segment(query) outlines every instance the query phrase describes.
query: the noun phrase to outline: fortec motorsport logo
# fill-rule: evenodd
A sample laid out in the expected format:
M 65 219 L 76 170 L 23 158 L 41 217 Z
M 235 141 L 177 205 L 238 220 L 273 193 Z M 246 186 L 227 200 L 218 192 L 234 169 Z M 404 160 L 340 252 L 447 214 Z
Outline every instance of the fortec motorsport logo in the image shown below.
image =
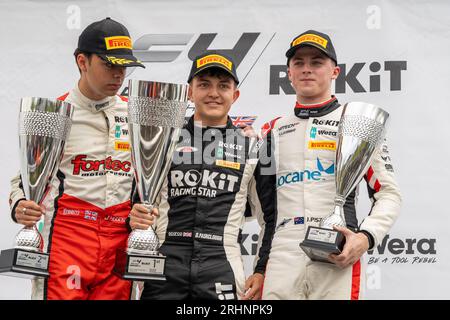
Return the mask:
M 87 155 L 76 155 L 71 161 L 71 164 L 73 164 L 73 175 L 90 176 L 99 176 L 103 175 L 108 172 L 117 175 L 130 175 L 131 162 L 127 161 L 113 160 L 111 156 L 110 156 L 103 160 L 92 160 L 86 159 Z
M 201 53 L 214 51 L 232 57 L 240 76 L 242 84 L 253 69 L 259 63 L 259 59 L 266 50 L 271 48 L 277 40 L 277 33 L 245 32 L 239 35 L 210 33 L 192 34 L 183 33 L 165 34 L 145 34 L 135 41 L 133 47 L 135 56 L 144 63 L 170 63 L 187 55 L 190 60 L 194 61 L 195 57 Z M 350 63 L 339 63 L 341 71 L 335 82 L 335 94 L 350 92 L 359 93 L 369 92 L 402 91 L 402 76 L 407 69 L 407 60 L 386 60 L 384 61 L 373 61 Z M 286 64 L 284 60 L 278 63 L 267 66 L 269 73 L 269 95 L 288 94 L 295 94 L 288 78 Z M 279 48 L 283 53 L 290 43 L 278 43 Z M 224 40 L 228 43 L 235 43 L 226 47 L 216 44 Z M 126 87 L 122 95 L 127 95 L 128 90 Z

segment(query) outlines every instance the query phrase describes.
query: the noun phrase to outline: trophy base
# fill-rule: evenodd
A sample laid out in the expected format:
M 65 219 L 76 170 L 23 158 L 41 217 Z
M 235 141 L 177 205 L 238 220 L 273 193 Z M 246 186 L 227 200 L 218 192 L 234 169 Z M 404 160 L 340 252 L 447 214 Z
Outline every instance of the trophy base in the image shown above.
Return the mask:
M 166 257 L 160 254 L 154 254 L 150 255 L 129 253 L 122 249 L 118 249 L 116 253 L 116 261 L 114 269 L 114 272 L 123 279 L 136 281 L 157 280 L 165 281 L 166 279 L 164 273 Z
M 47 278 L 49 275 L 48 269 L 49 255 L 46 253 L 37 252 L 33 251 L 16 248 L 11 248 L 13 249 L 2 250 L 0 256 L 0 275 L 4 275 L 29 279 L 33 279 L 37 277 Z
M 304 241 L 300 243 L 300 246 L 309 258 L 313 261 L 328 263 L 333 264 L 328 259 L 329 254 L 333 253 L 335 254 L 339 254 L 342 252 L 345 242 L 345 236 L 340 232 L 333 230 L 317 227 L 309 226 Z

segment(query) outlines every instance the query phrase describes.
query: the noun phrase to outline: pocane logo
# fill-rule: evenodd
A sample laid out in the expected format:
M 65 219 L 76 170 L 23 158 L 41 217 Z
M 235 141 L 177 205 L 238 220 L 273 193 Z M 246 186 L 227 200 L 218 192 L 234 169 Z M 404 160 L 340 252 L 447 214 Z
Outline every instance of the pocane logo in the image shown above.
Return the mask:
M 201 58 L 197 60 L 197 69 L 198 69 L 208 64 L 215 63 L 220 64 L 224 66 L 231 71 L 232 69 L 232 62 L 222 56 L 213 54 L 215 55 L 209 55 L 205 57 Z
M 326 169 L 323 165 L 319 158 L 317 158 L 317 170 L 308 170 L 292 172 L 286 174 L 281 176 L 277 177 L 277 189 L 286 185 L 300 183 L 306 181 L 318 181 L 323 180 L 324 175 L 334 175 L 335 170 L 335 166 L 333 161 Z
M 107 50 L 120 49 L 132 49 L 132 43 L 130 38 L 126 36 L 114 36 L 112 37 L 106 37 L 105 40 Z
M 327 43 L 328 41 L 322 37 L 312 34 L 306 34 L 299 37 L 293 41 L 291 47 L 297 46 L 298 45 L 304 42 L 312 42 L 317 44 L 325 48 L 327 47 Z

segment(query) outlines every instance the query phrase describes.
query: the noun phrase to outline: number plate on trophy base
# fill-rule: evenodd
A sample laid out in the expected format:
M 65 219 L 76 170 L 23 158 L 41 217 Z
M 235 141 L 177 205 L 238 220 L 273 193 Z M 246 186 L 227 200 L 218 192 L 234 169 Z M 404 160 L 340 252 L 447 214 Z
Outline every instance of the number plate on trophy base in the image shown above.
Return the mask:
M 38 277 L 47 278 L 49 275 L 48 269 L 49 255 L 45 253 L 23 250 L 25 249 L 12 248 L 14 249 L 3 250 L 1 251 L 0 260 L 0 274 L 10 276 L 32 279 Z
M 124 279 L 137 281 L 152 280 L 161 280 L 165 282 L 166 278 L 164 274 L 166 256 L 160 255 L 154 255 L 132 254 L 127 253 L 124 249 L 118 249 L 116 255 L 116 262 L 114 272 Z
M 337 254 L 341 253 L 344 246 L 345 240 L 344 235 L 340 232 L 333 230 L 317 227 L 309 226 L 304 241 L 300 243 L 300 246 L 312 261 L 318 261 L 333 264 L 326 258 L 332 253 Z

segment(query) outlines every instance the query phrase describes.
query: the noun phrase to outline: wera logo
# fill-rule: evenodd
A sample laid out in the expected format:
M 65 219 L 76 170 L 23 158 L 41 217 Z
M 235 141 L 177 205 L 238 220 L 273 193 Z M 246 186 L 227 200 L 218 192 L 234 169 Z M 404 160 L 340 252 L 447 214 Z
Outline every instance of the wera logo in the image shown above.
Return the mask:
M 376 253 L 380 255 L 384 254 L 386 252 L 394 255 L 405 254 L 424 254 L 422 255 L 431 254 L 436 254 L 436 239 L 432 238 L 407 238 L 403 240 L 397 238 L 389 239 L 389 235 L 386 235 L 383 239 L 381 243 L 373 250 L 368 251 L 369 255 Z
M 200 54 L 213 51 L 229 56 L 234 60 L 240 80 L 240 86 L 244 83 L 246 78 L 253 69 L 267 48 L 274 46 L 275 33 L 245 32 L 234 34 L 201 33 L 146 34 L 137 39 L 133 45 L 133 52 L 138 59 L 145 63 L 170 63 L 180 58 L 188 57 L 186 68 L 186 78 L 192 61 Z M 401 90 L 402 86 L 402 73 L 407 70 L 407 61 L 399 60 L 388 60 L 384 61 L 360 62 L 350 64 L 339 64 L 341 72 L 335 83 L 335 93 L 345 93 L 350 90 L 355 93 L 372 92 L 380 92 L 387 86 L 391 92 Z M 286 66 L 283 60 L 283 64 L 259 66 L 270 73 L 269 94 L 274 95 L 280 94 L 280 89 L 286 94 L 295 94 L 287 75 Z M 279 42 L 276 46 L 282 56 L 288 44 Z M 126 88 L 120 95 L 127 95 L 128 89 Z M 179 69 L 179 63 L 175 66 Z

